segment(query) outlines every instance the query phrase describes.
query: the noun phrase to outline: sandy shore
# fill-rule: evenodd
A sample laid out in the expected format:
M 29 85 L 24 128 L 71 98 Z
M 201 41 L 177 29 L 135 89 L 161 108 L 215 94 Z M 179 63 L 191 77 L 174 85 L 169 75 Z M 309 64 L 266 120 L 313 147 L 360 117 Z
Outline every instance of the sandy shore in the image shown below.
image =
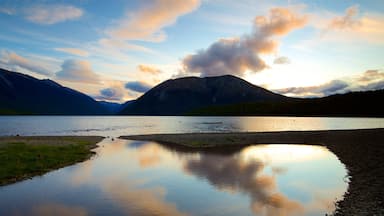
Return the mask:
M 348 189 L 343 200 L 338 201 L 335 215 L 384 215 L 384 129 L 363 129 L 359 130 L 310 131 L 269 132 L 226 133 L 204 133 L 182 134 L 163 134 L 145 135 L 125 136 L 119 137 L 124 139 L 153 141 L 198 148 L 213 148 L 221 146 L 232 146 L 256 144 L 302 144 L 321 145 L 326 147 L 336 154 L 342 163 L 346 164 L 350 181 Z

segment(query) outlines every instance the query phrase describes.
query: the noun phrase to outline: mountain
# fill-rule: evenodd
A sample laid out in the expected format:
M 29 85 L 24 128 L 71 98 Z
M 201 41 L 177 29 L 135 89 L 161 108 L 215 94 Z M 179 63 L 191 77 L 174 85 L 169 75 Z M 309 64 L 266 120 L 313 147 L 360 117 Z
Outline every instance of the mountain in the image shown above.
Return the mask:
M 112 114 L 116 113 L 120 111 L 124 105 L 124 104 L 117 103 L 113 102 L 103 101 L 98 101 L 98 102 L 104 109 L 108 111 L 108 113 Z
M 48 79 L 42 80 L 23 74 L 0 69 L 0 114 L 14 114 L 59 115 L 88 115 L 109 114 L 108 110 L 92 98 L 84 94 L 69 88 L 61 86 L 60 84 Z
M 127 106 L 119 113 L 125 115 L 182 115 L 200 108 L 210 106 L 219 106 L 231 104 L 254 102 L 262 102 L 285 101 L 290 100 L 290 98 L 277 94 L 260 87 L 254 85 L 237 77 L 229 75 L 201 78 L 195 77 L 188 77 L 168 80 L 156 86 L 147 92 L 132 103 Z

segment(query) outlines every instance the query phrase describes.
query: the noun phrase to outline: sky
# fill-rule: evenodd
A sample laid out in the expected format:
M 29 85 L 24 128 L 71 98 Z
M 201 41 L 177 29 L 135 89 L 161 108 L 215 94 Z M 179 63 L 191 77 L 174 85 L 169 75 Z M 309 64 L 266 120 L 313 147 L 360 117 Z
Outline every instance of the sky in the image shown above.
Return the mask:
M 382 0 L 353 1 L 349 0 L 238 0 L 124 0 L 104 1 L 92 0 L 0 0 L 0 67 L 8 70 L 20 72 L 42 79 L 51 79 L 63 85 L 85 93 L 98 100 L 121 102 L 137 98 L 152 87 L 168 79 L 189 76 L 207 77 L 231 74 L 278 93 L 298 97 L 318 97 L 339 93 L 384 89 L 384 5 Z

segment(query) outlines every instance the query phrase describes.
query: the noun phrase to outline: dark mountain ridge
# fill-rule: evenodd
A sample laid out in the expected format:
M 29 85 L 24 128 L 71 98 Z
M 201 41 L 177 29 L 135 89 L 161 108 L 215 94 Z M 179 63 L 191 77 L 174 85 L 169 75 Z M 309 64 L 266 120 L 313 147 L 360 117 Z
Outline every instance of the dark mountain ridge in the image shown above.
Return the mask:
M 381 101 L 384 97 L 384 90 L 378 90 L 374 91 L 356 92 L 351 92 L 344 94 L 338 94 L 325 97 L 322 98 L 294 99 L 286 101 L 262 102 L 254 102 L 234 104 L 219 106 L 211 106 L 198 108 L 187 113 L 187 115 L 208 116 L 289 116 L 300 116 L 343 117 L 384 117 L 384 105 Z
M 80 92 L 63 86 L 49 79 L 40 80 L 28 75 L 23 74 L 0 69 L 0 114 L 13 114 L 58 115 L 104 115 L 109 113 L 105 108 L 92 98 Z

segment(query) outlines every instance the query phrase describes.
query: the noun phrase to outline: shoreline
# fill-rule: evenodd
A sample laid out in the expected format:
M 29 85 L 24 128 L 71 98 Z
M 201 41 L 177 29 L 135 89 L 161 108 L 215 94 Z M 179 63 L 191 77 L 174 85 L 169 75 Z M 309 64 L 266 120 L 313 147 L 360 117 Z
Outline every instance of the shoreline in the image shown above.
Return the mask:
M 0 156 L 2 163 L 2 167 L 0 167 L 0 187 L 35 177 L 40 176 L 52 171 L 81 162 L 85 161 L 91 158 L 95 153 L 93 149 L 97 148 L 99 143 L 105 137 L 97 136 L 0 136 Z
M 228 133 L 207 133 L 173 134 L 158 134 L 142 135 L 122 136 L 118 138 L 134 140 L 150 141 L 193 148 L 199 148 L 212 149 L 225 146 L 229 147 L 250 145 L 255 144 L 297 144 L 318 145 L 326 147 L 337 156 L 340 161 L 346 166 L 349 179 L 348 188 L 343 199 L 336 202 L 336 209 L 333 215 L 384 215 L 384 174 L 384 129 L 379 129 L 334 130 L 312 131 L 293 131 L 271 132 L 250 132 Z

